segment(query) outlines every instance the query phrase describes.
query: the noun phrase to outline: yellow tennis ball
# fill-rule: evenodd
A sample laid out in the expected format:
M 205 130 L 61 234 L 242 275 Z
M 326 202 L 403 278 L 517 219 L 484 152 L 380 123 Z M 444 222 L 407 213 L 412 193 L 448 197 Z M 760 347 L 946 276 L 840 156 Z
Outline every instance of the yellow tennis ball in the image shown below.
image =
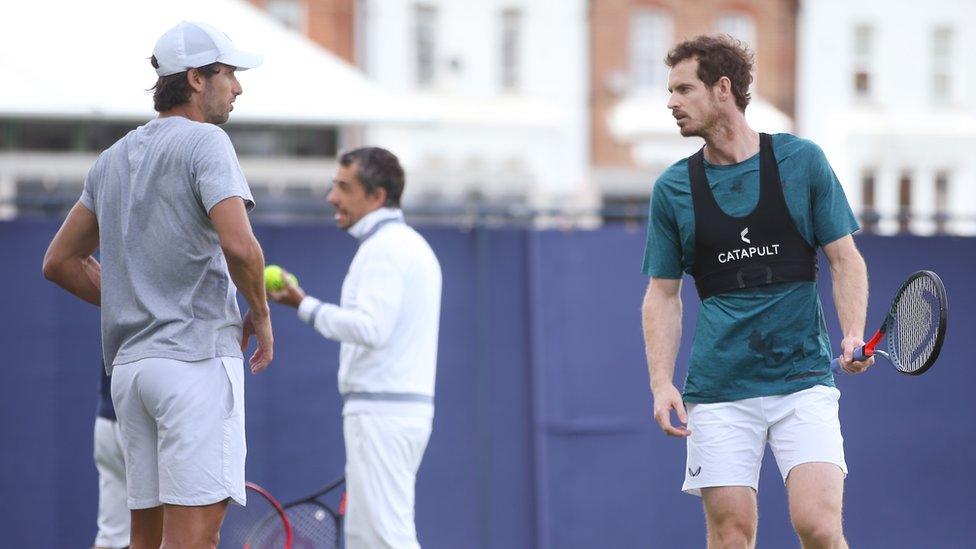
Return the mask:
M 264 277 L 266 289 L 269 291 L 275 290 L 279 290 L 283 288 L 283 278 L 282 280 L 283 269 L 277 265 L 267 265 L 264 271 Z
M 285 285 L 284 269 L 277 265 L 268 265 L 265 269 L 264 274 L 265 286 L 268 291 L 274 291 L 283 289 Z M 298 279 L 292 274 L 288 272 L 287 277 L 289 285 L 294 286 L 298 286 Z

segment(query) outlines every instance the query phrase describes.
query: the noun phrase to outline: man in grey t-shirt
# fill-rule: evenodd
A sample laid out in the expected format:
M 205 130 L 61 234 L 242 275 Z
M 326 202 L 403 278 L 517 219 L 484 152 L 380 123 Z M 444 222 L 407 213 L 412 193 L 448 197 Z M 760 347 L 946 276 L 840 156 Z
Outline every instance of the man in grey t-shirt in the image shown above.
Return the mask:
M 132 516 L 131 547 L 215 547 L 228 500 L 244 504 L 244 466 L 243 353 L 252 334 L 259 344 L 250 361 L 251 372 L 263 371 L 273 359 L 273 337 L 263 281 L 264 258 L 246 215 L 254 203 L 230 140 L 217 125 L 227 121 L 234 99 L 243 92 L 234 72 L 258 66 L 262 58 L 237 50 L 225 35 L 207 24 L 183 22 L 165 33 L 156 44 L 152 61 L 158 76 L 153 99 L 160 116 L 126 135 L 99 156 L 89 173 L 81 197 L 51 243 L 44 260 L 44 276 L 86 301 L 102 307 L 103 352 L 107 371 L 112 374 L 112 395 L 119 422 L 126 466 L 128 504 Z M 235 300 L 239 287 L 250 308 L 243 320 Z M 91 256 L 100 249 L 101 264 Z

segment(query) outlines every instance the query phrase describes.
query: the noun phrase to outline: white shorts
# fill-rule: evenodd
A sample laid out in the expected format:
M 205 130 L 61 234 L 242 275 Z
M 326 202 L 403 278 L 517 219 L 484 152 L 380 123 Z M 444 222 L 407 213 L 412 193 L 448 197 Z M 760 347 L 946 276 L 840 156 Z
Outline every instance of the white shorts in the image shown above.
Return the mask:
M 847 472 L 838 413 L 840 392 L 834 387 L 816 386 L 793 394 L 752 398 L 732 402 L 688 404 L 687 409 L 691 434 L 687 439 L 687 457 L 683 492 L 700 496 L 702 487 L 747 486 L 758 491 L 759 474 L 765 446 L 768 441 L 773 452 L 784 483 L 793 467 L 803 463 L 823 462 L 836 464 L 846 476 Z
M 130 512 L 126 503 L 126 484 L 125 467 L 118 423 L 102 417 L 97 417 L 94 426 L 94 461 L 98 472 L 99 482 L 99 492 L 97 526 L 98 530 L 94 543 L 94 547 L 117 548 L 129 547 L 130 539 Z
M 347 461 L 346 466 L 347 507 L 344 522 L 346 549 L 419 549 L 414 520 L 414 501 L 416 476 L 431 433 L 432 418 L 393 415 L 365 414 L 345 414 L 343 422 Z
M 120 425 L 127 472 L 128 508 L 144 509 L 166 504 L 190 506 L 209 505 L 230 498 L 241 505 L 245 505 L 244 470 L 246 450 L 244 424 L 243 361 L 239 358 L 221 357 L 192 362 L 160 358 L 150 358 L 115 366 L 112 377 L 112 395 Z

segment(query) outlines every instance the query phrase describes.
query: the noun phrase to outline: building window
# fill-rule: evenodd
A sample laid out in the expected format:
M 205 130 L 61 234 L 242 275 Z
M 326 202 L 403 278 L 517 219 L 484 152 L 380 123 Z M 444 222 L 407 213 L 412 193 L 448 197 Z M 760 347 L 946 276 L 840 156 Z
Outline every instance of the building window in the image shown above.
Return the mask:
M 857 96 L 862 97 L 869 95 L 870 89 L 870 75 L 865 71 L 855 71 L 854 78 L 854 88 Z
M 858 25 L 854 31 L 853 63 L 854 61 L 853 80 L 854 96 L 860 99 L 866 99 L 871 96 L 872 84 L 872 76 L 870 70 L 874 45 L 874 32 L 871 26 L 865 25 Z
M 630 30 L 630 67 L 632 87 L 635 91 L 666 90 L 668 69 L 664 62 L 672 41 L 672 24 L 670 16 L 662 10 L 654 9 L 636 9 L 631 13 Z
M 940 234 L 946 233 L 949 216 L 949 173 L 946 171 L 940 171 L 936 173 L 935 182 L 935 216 L 936 232 Z
M 266 10 L 270 16 L 288 27 L 303 33 L 307 30 L 307 8 L 303 0 L 267 0 L 266 6 Z
M 131 130 L 136 127 L 136 123 L 66 120 L 0 120 L 0 150 L 17 151 L 62 152 L 101 152 L 109 147 Z
M 863 172 L 861 180 L 861 195 L 862 210 L 861 214 L 863 229 L 868 232 L 876 232 L 877 228 L 879 215 L 876 210 L 876 173 L 872 170 L 867 170 Z
M 932 81 L 931 79 L 933 101 L 937 104 L 944 104 L 950 102 L 952 90 L 950 72 L 952 61 L 953 32 L 951 28 L 945 27 L 938 27 L 933 31 L 932 50 Z
M 898 199 L 898 220 L 900 232 L 908 232 L 911 219 L 911 210 L 912 194 L 911 190 L 912 184 L 912 174 L 907 171 L 901 173 L 899 180 Z
M 105 121 L 66 120 L 61 121 L 0 119 L 0 151 L 76 152 L 83 153 L 98 153 L 108 148 L 136 127 L 136 123 Z M 240 156 L 269 157 L 331 158 L 337 157 L 339 138 L 338 128 L 323 126 L 303 126 L 242 124 L 229 124 L 224 127 Z
M 752 16 L 746 13 L 738 12 L 728 12 L 719 16 L 715 22 L 715 29 L 718 34 L 726 34 L 741 41 L 754 52 L 756 51 L 756 33 L 755 24 Z
M 726 12 L 718 16 L 715 22 L 715 31 L 720 34 L 725 34 L 740 41 L 752 51 L 754 55 L 754 63 L 758 66 L 758 54 L 756 29 L 753 17 L 748 13 L 732 11 L 734 12 Z M 755 89 L 758 73 L 754 69 L 753 74 L 753 80 L 750 86 L 750 90 Z
M 416 5 L 415 10 L 415 25 L 414 32 L 416 72 L 417 85 L 428 86 L 434 84 L 436 77 L 436 27 L 437 11 L 435 7 L 424 5 Z
M 103 121 L 105 122 L 90 122 L 86 123 L 85 136 L 86 150 L 99 152 L 107 149 L 124 136 L 130 131 L 136 127 L 136 124 L 119 122 Z
M 338 149 L 338 132 L 336 128 L 275 125 L 271 126 L 259 125 L 239 125 L 231 124 L 225 128 L 239 156 L 260 157 L 323 158 L 336 158 Z
M 522 38 L 521 34 L 522 28 L 522 15 L 519 9 L 505 9 L 501 14 L 501 85 L 504 90 L 516 90 L 520 84 L 520 55 Z

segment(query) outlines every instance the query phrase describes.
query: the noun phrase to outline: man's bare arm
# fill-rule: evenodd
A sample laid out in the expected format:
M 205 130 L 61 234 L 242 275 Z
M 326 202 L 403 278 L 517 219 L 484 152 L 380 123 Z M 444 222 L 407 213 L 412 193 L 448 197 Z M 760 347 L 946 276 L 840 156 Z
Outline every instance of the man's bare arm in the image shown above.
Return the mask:
M 97 219 L 94 213 L 79 202 L 73 207 L 47 249 L 43 262 L 42 271 L 44 276 L 81 299 L 96 306 L 100 306 L 101 288 L 100 264 L 91 256 L 99 247 L 99 233 Z
M 210 211 L 211 220 L 220 238 L 221 246 L 227 261 L 229 274 L 248 304 L 249 309 L 244 321 L 244 331 L 242 339 L 242 351 L 246 350 L 249 338 L 253 334 L 257 336 L 259 346 L 250 360 L 252 372 L 258 372 L 266 368 L 273 358 L 273 338 L 270 320 L 270 311 L 267 301 L 264 282 L 264 261 L 263 252 L 252 230 L 243 201 L 240 197 L 230 197 L 216 204 Z
M 687 436 L 691 433 L 682 425 L 675 428 L 671 423 L 670 414 L 673 409 L 683 425 L 688 422 L 681 396 L 673 381 L 675 362 L 681 339 L 682 304 L 680 296 L 681 279 L 672 279 L 652 278 L 645 294 L 642 306 L 642 320 L 645 344 L 651 387 L 654 398 L 654 418 L 666 434 L 673 436 Z
M 848 235 L 824 246 L 823 249 L 830 264 L 834 301 L 843 335 L 842 346 L 841 366 L 850 373 L 861 373 L 873 363 L 873 358 L 860 362 L 851 362 L 853 350 L 864 343 L 863 339 L 868 299 L 868 281 L 866 263 L 856 247 L 852 236 Z

